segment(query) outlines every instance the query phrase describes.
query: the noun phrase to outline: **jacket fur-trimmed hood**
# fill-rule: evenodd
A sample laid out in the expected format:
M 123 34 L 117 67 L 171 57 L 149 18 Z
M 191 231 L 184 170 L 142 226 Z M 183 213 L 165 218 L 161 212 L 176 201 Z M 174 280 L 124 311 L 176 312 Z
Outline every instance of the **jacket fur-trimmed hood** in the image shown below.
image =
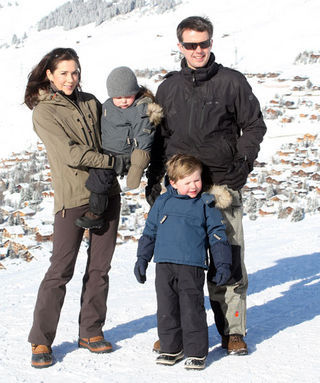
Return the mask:
M 218 209 L 225 209 L 229 207 L 231 205 L 232 201 L 232 197 L 228 190 L 226 185 L 213 185 L 208 191 L 208 193 L 213 194 L 216 202 L 215 205 Z
M 156 126 L 159 125 L 163 117 L 163 111 L 161 106 L 156 103 L 153 102 L 148 104 L 147 113 L 148 117 L 149 115 L 150 122 Z

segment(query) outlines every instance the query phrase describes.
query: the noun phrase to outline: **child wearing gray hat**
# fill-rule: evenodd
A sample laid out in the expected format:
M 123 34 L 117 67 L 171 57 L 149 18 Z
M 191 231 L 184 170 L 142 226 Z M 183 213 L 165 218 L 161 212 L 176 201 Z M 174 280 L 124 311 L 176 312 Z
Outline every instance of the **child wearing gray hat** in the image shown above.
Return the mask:
M 134 189 L 139 187 L 144 170 L 150 162 L 150 154 L 156 127 L 163 117 L 162 108 L 156 103 L 152 92 L 144 87 L 138 85 L 137 79 L 133 71 L 129 67 L 121 66 L 112 70 L 107 79 L 107 89 L 109 97 L 102 106 L 101 127 L 101 136 L 103 152 L 115 157 L 115 165 L 113 170 L 93 168 L 89 170 L 89 176 L 85 186 L 91 191 L 89 202 L 89 210 L 86 214 L 75 221 L 76 225 L 80 227 L 90 229 L 103 227 L 104 222 L 103 214 L 108 204 L 108 193 L 114 180 L 117 175 L 127 175 L 126 184 L 126 189 Z

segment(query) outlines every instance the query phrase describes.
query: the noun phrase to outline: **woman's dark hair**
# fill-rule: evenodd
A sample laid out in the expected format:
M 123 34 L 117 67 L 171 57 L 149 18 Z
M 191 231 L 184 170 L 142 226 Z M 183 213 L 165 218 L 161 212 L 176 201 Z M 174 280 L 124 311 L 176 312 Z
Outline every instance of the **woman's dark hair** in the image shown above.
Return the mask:
M 45 72 L 49 69 L 52 74 L 58 66 L 59 62 L 67 60 L 74 60 L 78 66 L 79 76 L 79 84 L 81 79 L 81 68 L 78 55 L 74 49 L 70 48 L 56 48 L 44 56 L 38 64 L 33 69 L 29 75 L 24 98 L 24 102 L 31 110 L 37 105 L 38 101 L 38 95 L 40 89 L 47 90 L 50 86 L 50 82 Z
M 177 37 L 179 42 L 183 42 L 182 35 L 184 31 L 188 29 L 200 32 L 204 32 L 207 31 L 209 35 L 209 39 L 211 39 L 213 34 L 213 26 L 210 20 L 206 17 L 194 16 L 190 16 L 180 22 L 177 28 Z

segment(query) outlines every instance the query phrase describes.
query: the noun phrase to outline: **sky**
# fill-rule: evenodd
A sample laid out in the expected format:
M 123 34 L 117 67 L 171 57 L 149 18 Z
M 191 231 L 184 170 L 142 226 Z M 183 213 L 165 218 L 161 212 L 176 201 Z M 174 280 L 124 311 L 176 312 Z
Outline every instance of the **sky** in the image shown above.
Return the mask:
M 318 214 L 296 223 L 269 218 L 252 221 L 245 218 L 246 260 L 249 277 L 247 340 L 250 355 L 243 357 L 226 356 L 220 345 L 206 291 L 206 305 L 209 328 L 210 346 L 206 369 L 200 372 L 185 371 L 182 362 L 173 367 L 157 366 L 151 348 L 157 337 L 155 312 L 154 265 L 149 265 L 146 285 L 137 284 L 133 274 L 137 243 L 129 243 L 117 247 L 110 274 L 110 287 L 107 318 L 104 330 L 105 337 L 114 344 L 115 352 L 107 355 L 93 355 L 77 348 L 78 316 L 81 280 L 84 272 L 86 257 L 86 246 L 82 246 L 73 280 L 68 285 L 66 298 L 53 348 L 56 363 L 51 368 L 39 371 L 30 367 L 31 349 L 27 341 L 38 287 L 49 263 L 50 247 L 38 252 L 32 262 L 6 260 L 2 262 L 7 269 L 0 271 L 0 279 L 2 288 L 0 310 L 0 382 L 89 382 L 188 382 L 277 382 L 317 382 L 320 374 L 320 365 L 317 351 L 320 347 L 320 307 L 319 303 L 320 283 L 320 222 Z M 210 16 L 215 26 L 213 48 L 217 61 L 245 72 L 281 72 L 283 76 L 308 75 L 316 84 L 320 84 L 319 66 L 293 65 L 295 57 L 304 50 L 318 50 L 320 31 L 318 22 L 320 3 L 316 0 L 296 0 L 266 1 L 233 0 L 222 2 L 207 0 L 183 1 L 177 8 L 162 15 L 147 12 L 118 17 L 97 27 L 90 25 L 66 32 L 59 28 L 47 31 L 37 32 L 36 21 L 65 1 L 15 0 L 16 6 L 0 8 L 0 44 L 10 43 L 14 32 L 19 38 L 26 32 L 28 36 L 21 48 L 0 48 L 1 120 L 0 159 L 15 151 L 26 149 L 37 140 L 32 131 L 31 113 L 22 102 L 28 73 L 44 54 L 58 46 L 71 46 L 78 51 L 82 67 L 83 89 L 94 94 L 103 102 L 107 97 L 105 83 L 108 74 L 115 66 L 126 65 L 134 69 L 178 69 L 179 65 L 171 53 L 177 49 L 175 29 L 181 19 L 194 14 Z M 319 126 L 291 126 L 289 130 L 270 124 L 259 157 L 268 157 L 279 144 L 312 128 L 317 133 Z M 262 104 L 278 90 L 265 87 L 253 81 L 252 85 Z M 158 83 L 144 79 L 138 80 L 155 91 Z M 0 5 L 5 6 L 9 1 L 0 0 Z

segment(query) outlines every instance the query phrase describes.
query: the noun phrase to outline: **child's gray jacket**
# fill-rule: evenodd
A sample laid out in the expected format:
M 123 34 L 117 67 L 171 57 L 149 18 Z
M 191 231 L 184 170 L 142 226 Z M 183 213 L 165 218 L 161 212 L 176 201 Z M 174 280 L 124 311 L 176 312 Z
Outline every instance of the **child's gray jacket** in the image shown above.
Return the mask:
M 152 102 L 151 98 L 142 96 L 136 100 L 128 109 L 122 109 L 115 106 L 111 98 L 106 101 L 102 107 L 101 127 L 102 147 L 105 153 L 118 154 L 129 154 L 131 165 L 128 172 L 127 185 L 130 188 L 135 188 L 139 186 L 143 171 L 148 165 L 150 161 L 150 152 L 154 137 L 156 126 L 160 123 L 162 116 L 162 108 L 157 104 Z

